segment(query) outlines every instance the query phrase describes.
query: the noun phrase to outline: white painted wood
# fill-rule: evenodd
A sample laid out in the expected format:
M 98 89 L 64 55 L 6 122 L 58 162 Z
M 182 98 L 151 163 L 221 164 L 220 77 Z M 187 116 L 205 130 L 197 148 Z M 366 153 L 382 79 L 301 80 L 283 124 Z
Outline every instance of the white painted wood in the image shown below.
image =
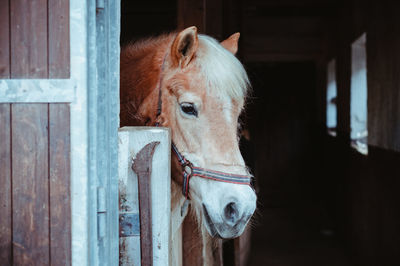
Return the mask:
M 5 80 L 0 80 L 0 102 L 7 103 L 21 103 L 25 102 L 34 103 L 48 103 L 61 102 L 65 103 L 70 102 L 74 102 L 76 97 L 75 93 L 78 85 L 78 82 L 74 79 L 13 79 Z
M 172 266 L 182 266 L 183 264 L 182 259 L 182 227 L 180 226 L 176 232 L 172 236 L 171 240 L 170 265 Z
M 160 143 L 156 148 L 153 157 L 151 182 L 152 198 L 152 221 L 153 243 L 153 265 L 167 265 L 170 260 L 170 230 L 171 196 L 170 154 L 171 150 L 170 133 L 169 128 L 148 127 L 124 127 L 119 130 L 119 179 L 120 201 L 120 213 L 138 213 L 138 200 L 137 177 L 131 168 L 132 160 L 141 149 L 147 144 L 154 141 L 159 141 Z M 140 236 L 132 236 L 130 237 L 120 237 L 120 265 L 140 265 Z
M 177 266 L 181 266 L 183 262 L 182 261 L 182 225 L 183 221 L 187 214 L 189 208 L 186 208 L 185 213 L 181 213 L 183 205 L 186 199 L 182 195 L 182 187 L 173 181 L 172 180 L 171 187 L 171 228 L 170 233 L 171 231 L 170 256 L 170 265 Z

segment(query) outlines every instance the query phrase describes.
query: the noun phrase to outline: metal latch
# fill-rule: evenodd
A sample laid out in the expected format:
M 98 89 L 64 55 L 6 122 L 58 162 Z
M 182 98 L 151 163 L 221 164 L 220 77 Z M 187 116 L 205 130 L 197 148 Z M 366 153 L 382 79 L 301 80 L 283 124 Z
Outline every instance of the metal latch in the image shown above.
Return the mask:
M 119 215 L 119 235 L 120 237 L 139 236 L 140 234 L 140 225 L 139 214 L 137 213 L 124 213 Z

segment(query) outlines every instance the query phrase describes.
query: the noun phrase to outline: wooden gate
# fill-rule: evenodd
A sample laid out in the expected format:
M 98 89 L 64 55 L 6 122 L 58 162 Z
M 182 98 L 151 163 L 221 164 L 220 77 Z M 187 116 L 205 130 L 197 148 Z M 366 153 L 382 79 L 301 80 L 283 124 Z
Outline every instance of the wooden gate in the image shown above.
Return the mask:
M 0 259 L 2 265 L 52 265 L 59 261 L 71 264 L 71 215 L 70 192 L 70 105 L 65 102 L 71 99 L 73 88 L 70 78 L 69 1 L 17 1 L 1 1 L 0 18 L 0 155 Z
M 13 0 L 3 0 L 0 9 L 0 213 L 0 265 L 118 265 L 118 164 L 117 149 L 119 117 L 119 30 L 120 0 L 37 0 L 33 1 Z

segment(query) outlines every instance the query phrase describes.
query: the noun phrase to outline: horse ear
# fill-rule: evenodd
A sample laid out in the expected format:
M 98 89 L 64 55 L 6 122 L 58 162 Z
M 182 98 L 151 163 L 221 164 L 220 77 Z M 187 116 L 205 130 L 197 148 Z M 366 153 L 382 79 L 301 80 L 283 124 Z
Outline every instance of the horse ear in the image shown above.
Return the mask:
M 180 32 L 176 37 L 171 47 L 171 52 L 172 62 L 174 66 L 179 66 L 183 68 L 187 66 L 193 57 L 198 47 L 198 41 L 197 28 L 194 26 L 187 28 Z
M 239 32 L 232 34 L 230 37 L 223 41 L 221 43 L 222 46 L 233 54 L 235 55 L 237 53 L 238 47 L 238 42 L 240 35 L 240 33 Z

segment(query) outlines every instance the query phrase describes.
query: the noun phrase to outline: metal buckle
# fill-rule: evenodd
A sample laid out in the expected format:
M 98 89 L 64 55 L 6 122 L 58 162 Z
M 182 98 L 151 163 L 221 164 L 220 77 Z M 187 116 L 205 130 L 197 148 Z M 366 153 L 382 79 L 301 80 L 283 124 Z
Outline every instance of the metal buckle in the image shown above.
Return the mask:
M 183 172 L 187 174 L 189 178 L 192 176 L 193 172 L 193 167 L 192 163 L 191 163 L 187 161 L 188 162 L 184 162 L 186 163 L 182 165 Z

